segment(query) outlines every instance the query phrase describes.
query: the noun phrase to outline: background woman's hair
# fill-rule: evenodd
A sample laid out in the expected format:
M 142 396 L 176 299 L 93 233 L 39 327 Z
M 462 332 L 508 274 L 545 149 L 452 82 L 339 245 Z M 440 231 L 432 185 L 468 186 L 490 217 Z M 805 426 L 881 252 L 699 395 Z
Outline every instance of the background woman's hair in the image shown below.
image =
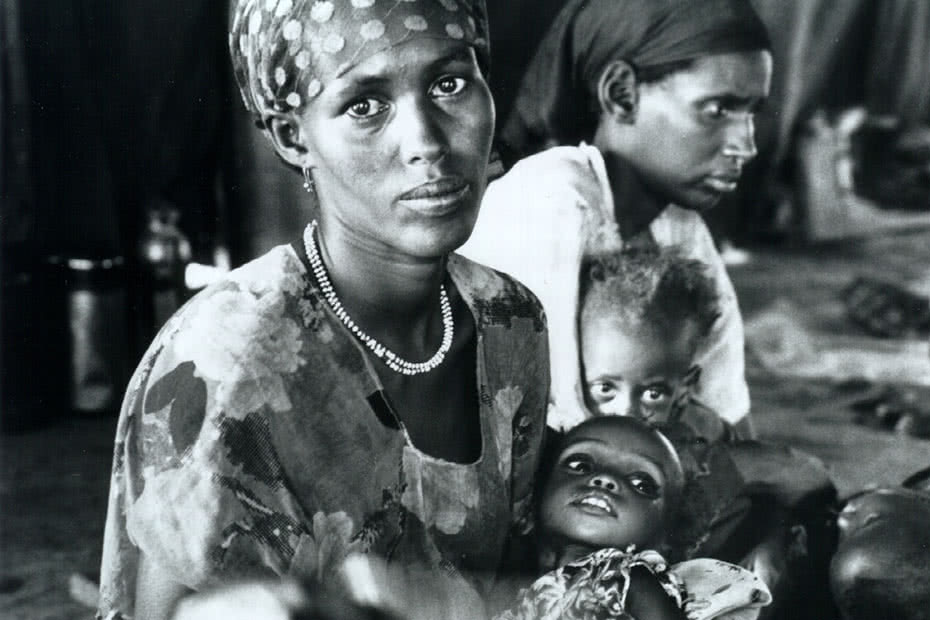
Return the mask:
M 719 301 L 714 282 L 707 274 L 707 267 L 702 262 L 684 257 L 674 248 L 661 248 L 651 246 L 624 249 L 620 251 L 593 255 L 585 259 L 582 267 L 581 290 L 582 307 L 580 318 L 582 325 L 591 319 L 611 315 L 631 326 L 647 323 L 673 334 L 689 321 L 697 325 L 699 338 L 707 335 L 720 314 Z

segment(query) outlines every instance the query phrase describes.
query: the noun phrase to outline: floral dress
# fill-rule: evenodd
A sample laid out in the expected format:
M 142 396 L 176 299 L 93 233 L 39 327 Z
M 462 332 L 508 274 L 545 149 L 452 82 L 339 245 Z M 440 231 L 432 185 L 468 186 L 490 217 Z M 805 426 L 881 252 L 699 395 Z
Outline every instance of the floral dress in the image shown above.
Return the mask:
M 453 254 L 448 261 L 449 279 L 473 314 L 477 335 L 477 374 L 482 451 L 475 463 L 459 464 L 428 456 L 414 447 L 398 419 L 385 412 L 383 390 L 364 350 L 328 307 L 293 247 L 280 246 L 197 295 L 167 323 L 146 353 L 128 388 L 117 430 L 102 562 L 99 618 L 132 617 L 140 550 L 193 590 L 237 579 L 281 575 L 325 580 L 349 553 L 372 553 L 403 565 L 423 565 L 458 575 L 479 592 L 491 586 L 507 537 L 528 530 L 532 483 L 544 429 L 548 382 L 548 355 L 544 316 L 534 296 L 512 279 Z
M 752 620 L 758 616 L 759 609 L 772 601 L 766 585 L 754 574 L 738 566 L 712 559 L 696 559 L 669 566 L 661 554 L 650 550 L 638 552 L 632 546 L 626 550 L 610 548 L 602 549 L 544 575 L 521 593 L 514 607 L 498 616 L 494 620 L 633 620 L 626 608 L 632 570 L 639 566 L 651 572 L 662 588 L 684 612 L 688 620 L 710 620 L 716 618 L 735 620 Z

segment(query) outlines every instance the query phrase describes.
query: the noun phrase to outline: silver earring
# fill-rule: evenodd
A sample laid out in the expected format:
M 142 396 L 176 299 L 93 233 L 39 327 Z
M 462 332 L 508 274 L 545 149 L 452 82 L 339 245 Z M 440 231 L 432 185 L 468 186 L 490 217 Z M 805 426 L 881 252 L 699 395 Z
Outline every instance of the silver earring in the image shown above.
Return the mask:
M 315 186 L 309 168 L 303 168 L 302 171 L 304 179 L 303 187 L 308 193 L 315 194 Z

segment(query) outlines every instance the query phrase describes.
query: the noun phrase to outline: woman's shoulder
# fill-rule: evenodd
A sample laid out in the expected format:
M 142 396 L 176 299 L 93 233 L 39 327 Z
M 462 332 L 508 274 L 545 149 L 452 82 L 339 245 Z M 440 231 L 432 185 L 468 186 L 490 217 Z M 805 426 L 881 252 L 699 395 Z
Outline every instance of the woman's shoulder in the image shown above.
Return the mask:
M 501 324 L 511 327 L 514 319 L 529 319 L 535 332 L 543 332 L 546 328 L 545 315 L 541 304 L 535 294 L 514 277 L 458 254 L 452 254 L 449 260 L 448 269 L 457 287 L 474 313 L 479 327 L 496 324 Z
M 526 196 L 535 197 L 548 195 L 559 196 L 573 194 L 584 202 L 593 203 L 600 199 L 602 190 L 597 172 L 599 153 L 596 148 L 586 145 L 578 146 L 557 146 L 527 157 L 515 163 L 509 171 L 489 185 L 488 192 L 491 199 L 502 193 L 510 194 L 517 191 L 515 197 Z
M 254 364 L 270 365 L 283 372 L 297 368 L 301 333 L 314 310 L 307 305 L 305 292 L 307 283 L 302 265 L 288 246 L 281 246 L 236 269 L 198 293 L 168 320 L 150 346 L 142 365 L 153 371 L 175 368 L 187 362 L 196 364 L 198 373 L 215 380 L 228 383 L 255 371 Z

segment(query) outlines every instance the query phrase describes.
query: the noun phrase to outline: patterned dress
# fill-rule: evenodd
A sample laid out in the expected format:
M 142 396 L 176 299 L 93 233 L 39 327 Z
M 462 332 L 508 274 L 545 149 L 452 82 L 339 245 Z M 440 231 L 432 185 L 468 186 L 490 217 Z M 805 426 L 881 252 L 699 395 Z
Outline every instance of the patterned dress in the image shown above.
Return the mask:
M 448 261 L 448 276 L 474 317 L 477 335 L 477 373 L 482 451 L 475 463 L 457 464 L 428 456 L 414 447 L 398 419 L 384 412 L 381 383 L 359 343 L 331 312 L 292 246 L 280 246 L 197 295 L 166 324 L 147 352 L 129 385 L 117 429 L 101 574 L 100 618 L 132 617 L 140 550 L 192 590 L 241 578 L 283 575 L 325 580 L 349 552 L 373 553 L 400 564 L 432 567 L 463 576 L 480 592 L 491 585 L 508 536 L 528 530 L 532 483 L 545 423 L 548 377 L 545 320 L 538 302 L 526 289 L 508 277 L 454 255 Z
M 496 617 L 495 620 L 634 620 L 627 608 L 632 569 L 639 567 L 647 569 L 689 620 L 710 620 L 716 618 L 727 618 L 733 620 L 754 620 L 761 608 L 771 602 L 771 596 L 765 584 L 752 573 L 738 566 L 711 559 L 697 559 L 670 566 L 658 552 L 649 550 L 637 552 L 631 547 L 626 550 L 608 548 L 599 550 L 542 576 L 522 592 L 513 608 Z

